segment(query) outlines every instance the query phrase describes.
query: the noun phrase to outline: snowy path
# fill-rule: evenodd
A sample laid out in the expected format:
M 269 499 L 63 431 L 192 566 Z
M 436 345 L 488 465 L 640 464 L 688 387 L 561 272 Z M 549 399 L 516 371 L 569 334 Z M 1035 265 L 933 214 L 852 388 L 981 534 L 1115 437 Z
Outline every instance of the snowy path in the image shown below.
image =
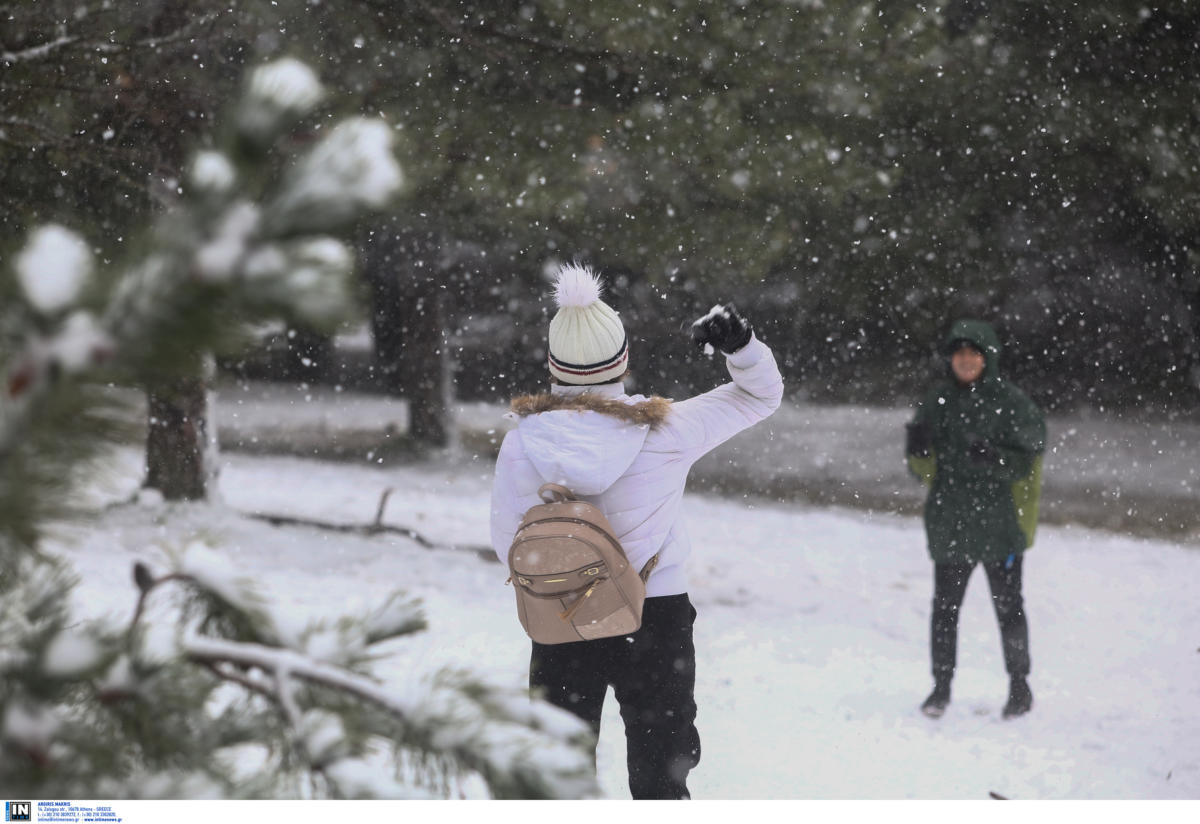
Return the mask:
M 1200 549 L 1070 528 L 1044 528 L 1026 562 L 1026 598 L 1031 627 L 1035 705 L 1031 716 L 1009 723 L 997 719 L 1006 689 L 997 631 L 982 573 L 973 578 L 962 613 L 958 676 L 950 712 L 934 723 L 915 710 L 928 689 L 927 620 L 932 577 L 919 520 L 691 496 L 684 507 L 694 541 L 691 595 L 697 606 L 698 699 L 704 758 L 688 782 L 697 799 L 980 799 L 992 792 L 1018 799 L 1197 799 L 1200 791 Z M 127 617 L 135 596 L 129 570 L 134 558 L 156 557 L 156 544 L 178 542 L 192 530 L 217 536 L 228 555 L 286 604 L 311 613 L 347 611 L 400 587 L 423 597 L 432 629 L 402 646 L 378 671 L 393 677 L 449 664 L 473 667 L 503 684 L 522 684 L 529 654 L 499 568 L 465 552 L 431 551 L 399 536 L 360 537 L 267 525 L 218 506 L 178 506 L 168 524 L 161 507 L 133 506 L 111 511 L 62 547 L 85 579 L 77 594 L 83 611 Z M 486 544 L 491 463 L 375 469 L 343 464 L 226 455 L 220 490 L 229 508 L 369 523 L 383 488 L 396 487 L 384 518 L 445 542 Z M 599 751 L 602 788 L 612 797 L 625 798 L 623 731 L 610 696 Z M 124 494 L 136 483 L 138 454 L 121 452 L 111 491 Z

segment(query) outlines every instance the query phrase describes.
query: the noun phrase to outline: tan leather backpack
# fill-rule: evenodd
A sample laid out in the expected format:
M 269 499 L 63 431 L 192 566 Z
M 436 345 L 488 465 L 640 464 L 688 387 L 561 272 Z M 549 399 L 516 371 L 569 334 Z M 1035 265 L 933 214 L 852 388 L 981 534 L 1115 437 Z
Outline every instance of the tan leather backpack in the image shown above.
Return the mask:
M 509 550 L 510 579 L 516 594 L 518 617 L 529 636 L 540 644 L 556 644 L 630 634 L 641 627 L 646 582 L 658 559 L 656 554 L 639 573 L 632 567 L 609 522 L 597 507 L 577 499 L 567 487 L 549 483 L 541 486 L 538 494 L 545 503 L 532 506 L 524 516 Z

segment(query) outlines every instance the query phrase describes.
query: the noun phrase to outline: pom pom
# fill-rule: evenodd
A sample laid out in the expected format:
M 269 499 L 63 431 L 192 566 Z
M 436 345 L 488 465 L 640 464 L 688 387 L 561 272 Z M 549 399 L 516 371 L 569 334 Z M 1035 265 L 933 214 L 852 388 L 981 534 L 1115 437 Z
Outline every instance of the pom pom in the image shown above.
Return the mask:
M 559 268 L 556 280 L 555 293 L 556 304 L 561 308 L 572 307 L 586 307 L 600 300 L 602 285 L 597 275 L 592 272 L 590 268 L 576 264 L 565 264 Z

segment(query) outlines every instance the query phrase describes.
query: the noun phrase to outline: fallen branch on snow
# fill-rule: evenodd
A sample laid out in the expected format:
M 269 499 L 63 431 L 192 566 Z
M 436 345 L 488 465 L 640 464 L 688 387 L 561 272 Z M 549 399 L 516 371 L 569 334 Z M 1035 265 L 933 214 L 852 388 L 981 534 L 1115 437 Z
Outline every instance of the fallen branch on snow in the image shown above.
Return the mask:
M 369 524 L 338 523 L 286 515 L 258 512 L 240 512 L 243 516 L 267 522 L 274 526 L 301 526 L 345 533 L 353 533 L 371 536 L 385 533 L 401 535 L 410 539 L 426 549 L 442 549 L 469 552 L 474 554 L 486 561 L 497 562 L 496 556 L 489 546 L 474 544 L 457 544 L 441 542 L 431 540 L 418 531 L 410 527 L 383 523 L 382 519 L 388 498 L 394 490 L 389 487 L 382 492 L 374 521 Z

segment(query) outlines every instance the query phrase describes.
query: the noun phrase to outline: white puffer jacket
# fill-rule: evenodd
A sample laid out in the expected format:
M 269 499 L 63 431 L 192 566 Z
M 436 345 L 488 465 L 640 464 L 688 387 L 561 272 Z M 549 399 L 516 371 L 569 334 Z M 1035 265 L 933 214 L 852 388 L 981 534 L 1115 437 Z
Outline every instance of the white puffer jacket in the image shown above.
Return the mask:
M 772 353 L 766 345 L 755 339 L 726 359 L 733 382 L 672 405 L 664 421 L 656 426 L 638 425 L 596 411 L 559 409 L 526 416 L 504 439 L 498 458 L 492 495 L 491 542 L 501 562 L 506 565 L 509 547 L 526 509 L 541 502 L 536 492 L 544 482 L 566 485 L 581 498 L 598 506 L 610 521 L 635 569 L 641 569 L 657 551 L 660 559 L 647 584 L 648 597 L 682 594 L 688 590 L 685 563 L 690 553 L 690 542 L 678 515 L 688 471 L 699 458 L 734 435 L 769 416 L 782 403 L 783 381 Z M 553 394 L 593 394 L 631 404 L 647 401 L 644 396 L 628 396 L 620 383 L 591 387 L 553 385 Z

